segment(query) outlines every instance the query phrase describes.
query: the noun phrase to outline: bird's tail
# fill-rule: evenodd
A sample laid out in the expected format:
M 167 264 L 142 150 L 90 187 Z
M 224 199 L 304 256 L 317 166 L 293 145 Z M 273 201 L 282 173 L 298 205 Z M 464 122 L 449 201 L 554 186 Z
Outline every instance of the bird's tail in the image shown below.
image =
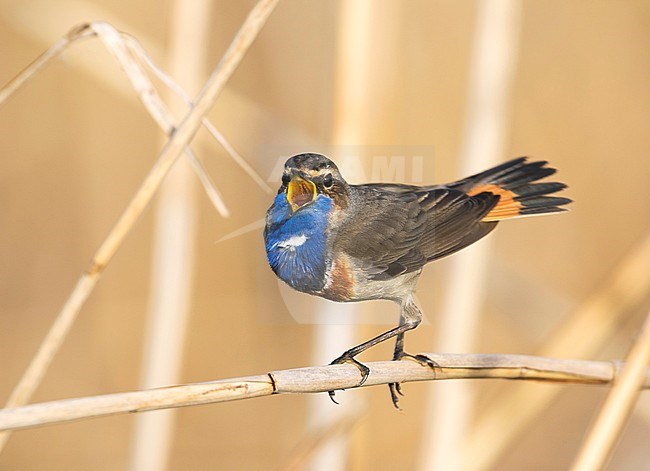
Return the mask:
M 558 182 L 551 182 L 533 183 L 555 173 L 555 168 L 546 167 L 547 161 L 528 162 L 526 157 L 522 157 L 507 162 L 448 186 L 463 190 L 471 196 L 486 192 L 498 195 L 500 199 L 493 209 L 481 220 L 487 222 L 526 216 L 567 211 L 561 207 L 573 201 L 563 197 L 546 196 L 567 188 L 565 184 Z

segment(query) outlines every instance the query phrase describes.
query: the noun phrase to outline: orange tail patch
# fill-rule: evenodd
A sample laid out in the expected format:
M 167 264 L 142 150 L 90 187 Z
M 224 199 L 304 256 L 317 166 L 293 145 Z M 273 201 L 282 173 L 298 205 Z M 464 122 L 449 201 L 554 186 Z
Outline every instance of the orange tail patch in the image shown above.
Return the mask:
M 484 222 L 491 222 L 519 216 L 523 206 L 521 202 L 516 199 L 517 194 L 511 191 L 494 184 L 485 184 L 483 185 L 479 185 L 471 189 L 468 193 L 469 196 L 474 196 L 480 193 L 487 192 L 500 196 L 498 203 L 495 206 L 482 220 Z

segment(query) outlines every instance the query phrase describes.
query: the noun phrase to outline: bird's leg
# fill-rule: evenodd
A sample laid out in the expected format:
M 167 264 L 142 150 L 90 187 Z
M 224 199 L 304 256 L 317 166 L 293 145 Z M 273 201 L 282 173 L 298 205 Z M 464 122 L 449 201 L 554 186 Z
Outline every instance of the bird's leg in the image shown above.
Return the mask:
M 398 338 L 396 348 L 396 355 L 398 345 L 402 345 L 400 348 L 399 358 L 408 355 L 403 352 L 403 333 L 417 327 L 421 321 L 421 313 L 410 296 L 402 303 L 400 319 L 400 325 L 346 351 L 339 357 L 329 364 L 353 363 L 360 371 L 362 377 L 357 386 L 361 386 L 365 382 L 369 375 L 370 371 L 368 367 L 357 361 L 354 357 L 371 347 L 391 338 L 397 336 Z M 334 401 L 334 391 L 329 391 L 330 398 Z M 397 402 L 394 396 L 393 401 L 397 408 Z M 392 386 L 391 393 L 394 393 Z
M 398 403 L 399 401 L 398 394 L 402 396 L 404 395 L 401 390 L 401 383 L 388 383 L 392 401 L 395 407 L 399 409 Z M 393 361 L 396 361 L 400 359 L 404 353 L 403 349 L 404 339 L 404 333 L 397 335 L 396 340 L 393 356 Z M 400 313 L 400 322 L 402 322 L 403 317 Z
M 398 361 L 405 357 L 413 359 L 424 366 L 428 366 L 434 369 L 439 366 L 433 360 L 422 354 L 414 355 L 404 352 L 404 334 L 402 333 L 396 336 L 396 341 L 393 356 L 393 361 Z M 393 404 L 398 409 L 399 395 L 403 396 L 400 383 L 389 383 L 389 388 Z M 403 305 L 400 316 L 400 324 L 404 322 L 406 309 Z M 422 316 L 415 304 L 412 302 L 410 308 L 418 310 L 419 315 Z

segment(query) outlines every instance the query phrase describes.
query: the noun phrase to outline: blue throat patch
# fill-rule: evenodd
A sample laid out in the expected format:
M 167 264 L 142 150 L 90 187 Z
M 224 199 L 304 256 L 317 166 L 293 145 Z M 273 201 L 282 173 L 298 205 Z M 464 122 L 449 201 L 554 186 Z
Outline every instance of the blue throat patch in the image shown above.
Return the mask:
M 266 251 L 269 264 L 278 277 L 298 291 L 310 293 L 322 290 L 324 286 L 328 260 L 326 258 L 326 231 L 328 223 L 328 216 L 332 206 L 332 199 L 319 194 L 314 201 L 293 213 L 284 193 L 279 193 L 275 199 L 273 206 L 268 210 L 267 223 L 264 233 Z

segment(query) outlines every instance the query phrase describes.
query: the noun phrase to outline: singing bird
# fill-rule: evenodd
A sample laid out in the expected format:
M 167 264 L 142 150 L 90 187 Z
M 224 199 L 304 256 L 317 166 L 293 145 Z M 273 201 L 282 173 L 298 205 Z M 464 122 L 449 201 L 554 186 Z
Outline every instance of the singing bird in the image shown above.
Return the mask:
M 361 372 L 360 386 L 368 378 L 369 368 L 354 357 L 380 342 L 396 337 L 393 361 L 409 357 L 433 368 L 437 365 L 424 355 L 411 355 L 404 351 L 404 333 L 417 327 L 422 316 L 413 299 L 414 288 L 425 264 L 456 252 L 485 237 L 501 220 L 564 211 L 571 199 L 547 195 L 566 189 L 565 183 L 537 181 L 556 172 L 545 161 L 529 162 L 526 157 L 517 158 L 480 173 L 449 184 L 425 186 L 388 183 L 348 184 L 332 161 L 320 154 L 304 153 L 289 158 L 285 164 L 281 185 L 273 203 L 267 212 L 264 236 L 267 258 L 272 269 L 280 279 L 298 291 L 339 302 L 349 302 L 384 299 L 396 302 L 400 307 L 399 325 L 346 351 L 330 364 L 353 363 Z M 393 404 L 397 407 L 400 385 L 396 383 L 389 385 Z

